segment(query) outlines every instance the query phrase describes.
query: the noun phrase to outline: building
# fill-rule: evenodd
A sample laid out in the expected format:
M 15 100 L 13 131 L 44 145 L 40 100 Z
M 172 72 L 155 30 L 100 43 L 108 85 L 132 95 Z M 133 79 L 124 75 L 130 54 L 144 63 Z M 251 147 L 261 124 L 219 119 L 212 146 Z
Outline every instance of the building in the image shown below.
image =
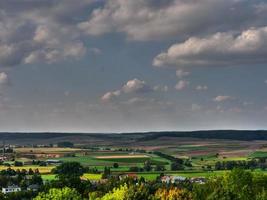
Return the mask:
M 61 164 L 63 162 L 59 160 L 55 160 L 49 159 L 51 160 L 46 160 L 46 163 L 49 164 Z
M 33 185 L 29 185 L 27 188 L 28 191 L 32 191 L 35 192 L 39 190 L 40 186 L 37 184 L 31 184 Z
M 190 182 L 195 183 L 201 184 L 205 184 L 206 180 L 206 178 L 200 177 L 195 177 L 197 178 L 192 178 L 191 177 Z
M 163 183 L 168 183 L 166 184 L 171 183 L 177 183 L 182 182 L 186 180 L 186 177 L 180 176 L 169 176 L 168 175 L 161 177 L 162 184 Z
M 2 193 L 5 194 L 10 193 L 17 192 L 21 191 L 21 188 L 15 185 L 11 185 L 13 186 L 9 186 L 6 188 L 2 188 Z
M 131 178 L 135 180 L 139 179 L 138 178 L 137 174 L 135 173 L 129 173 L 125 174 L 121 174 L 118 176 L 120 180 L 122 180 L 126 178 Z

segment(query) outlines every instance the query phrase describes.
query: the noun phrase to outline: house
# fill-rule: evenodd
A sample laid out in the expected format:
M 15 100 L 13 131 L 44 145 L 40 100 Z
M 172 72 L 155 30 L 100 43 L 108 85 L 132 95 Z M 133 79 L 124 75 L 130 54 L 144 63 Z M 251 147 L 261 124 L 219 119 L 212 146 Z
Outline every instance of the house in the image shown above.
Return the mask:
M 13 186 L 9 186 L 6 188 L 3 187 L 2 189 L 2 193 L 5 194 L 10 193 L 17 192 L 21 191 L 21 188 L 15 185 L 11 185 Z
M 121 174 L 119 175 L 119 179 L 122 180 L 126 178 L 131 178 L 135 180 L 139 179 L 138 178 L 137 174 L 135 173 L 129 173 L 125 174 Z
M 162 184 L 163 183 L 170 183 L 171 179 L 171 177 L 169 176 L 165 176 L 161 177 Z
M 206 180 L 206 178 L 200 177 L 195 177 L 197 178 L 192 178 L 191 177 L 190 182 L 195 183 L 201 184 L 205 184 Z
M 173 183 L 182 182 L 186 180 L 186 177 L 180 176 L 172 176 L 171 182 Z
M 46 160 L 47 164 L 61 164 L 63 162 L 59 160 L 55 160 L 49 159 L 51 160 Z
M 169 176 L 168 175 L 161 177 L 162 184 L 163 183 L 168 183 L 166 184 L 171 183 L 175 183 L 182 182 L 186 180 L 186 177 L 178 176 Z
M 35 192 L 39 190 L 40 186 L 37 184 L 31 184 L 33 185 L 29 185 L 27 188 L 28 191 L 32 191 Z

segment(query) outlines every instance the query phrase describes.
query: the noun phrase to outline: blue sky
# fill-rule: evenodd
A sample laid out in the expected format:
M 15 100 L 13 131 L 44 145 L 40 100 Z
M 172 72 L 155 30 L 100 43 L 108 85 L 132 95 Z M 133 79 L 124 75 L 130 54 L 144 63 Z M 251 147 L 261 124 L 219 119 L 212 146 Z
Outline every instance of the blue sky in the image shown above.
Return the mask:
M 201 0 L 197 1 L 171 0 L 55 0 L 48 1 L 38 0 L 12 0 L 0 2 L 0 131 L 24 131 L 113 132 L 151 131 L 168 130 L 229 129 L 266 129 L 267 109 L 267 2 L 263 0 L 252 1 L 244 0 Z

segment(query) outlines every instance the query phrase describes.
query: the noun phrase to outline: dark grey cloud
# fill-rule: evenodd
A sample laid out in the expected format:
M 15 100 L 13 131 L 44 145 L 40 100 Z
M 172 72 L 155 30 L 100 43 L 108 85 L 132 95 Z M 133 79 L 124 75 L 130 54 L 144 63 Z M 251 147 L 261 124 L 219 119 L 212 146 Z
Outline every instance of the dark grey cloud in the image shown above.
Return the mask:
M 5 67 L 28 63 L 40 62 L 51 63 L 69 58 L 78 58 L 86 53 L 86 48 L 81 37 L 80 31 L 77 27 L 77 23 L 79 23 L 87 12 L 84 10 L 89 8 L 93 0 L 80 0 L 76 1 L 66 0 L 62 1 L 56 0 L 51 1 L 35 0 L 12 0 L 8 1 L 0 1 L 0 47 L 1 51 L 0 56 L 0 66 Z
M 230 0 L 180 0 L 167 0 L 163 1 L 143 0 L 107 0 L 103 7 L 99 7 L 94 10 L 88 20 L 79 24 L 79 26 L 86 34 L 96 36 L 112 32 L 125 33 L 129 39 L 136 40 L 150 40 L 166 38 L 185 38 L 194 35 L 199 35 L 221 31 L 238 30 L 249 28 L 253 26 L 257 27 L 266 25 L 267 20 L 266 1 Z

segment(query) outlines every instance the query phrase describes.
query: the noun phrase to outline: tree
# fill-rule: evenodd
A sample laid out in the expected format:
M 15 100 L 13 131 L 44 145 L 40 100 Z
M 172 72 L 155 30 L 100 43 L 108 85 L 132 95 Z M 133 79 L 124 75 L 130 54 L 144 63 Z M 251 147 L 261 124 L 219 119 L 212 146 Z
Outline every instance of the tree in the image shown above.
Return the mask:
M 96 200 L 125 200 L 125 197 L 128 191 L 128 188 L 126 184 L 119 187 L 120 188 L 115 188 L 110 192 L 106 194 L 101 198 L 96 198 Z M 92 200 L 94 200 L 93 198 Z
M 184 168 L 182 164 L 176 162 L 172 162 L 174 163 L 171 163 L 171 170 L 175 171 L 176 170 L 183 170 Z
M 156 165 L 155 170 L 156 171 L 165 171 L 165 166 L 163 165 Z
M 188 190 L 176 188 L 164 189 L 166 188 L 160 188 L 156 191 L 155 195 L 156 199 L 163 200 L 191 200 L 193 199 L 192 194 Z
M 150 160 L 146 160 L 144 164 L 144 170 L 147 171 L 151 171 L 152 167 L 151 162 Z
M 118 168 L 119 166 L 119 164 L 118 163 L 114 163 L 113 166 L 114 168 Z
M 259 180 L 263 185 L 257 190 L 260 192 L 256 192 L 255 187 L 257 184 L 253 180 L 253 173 L 240 169 L 233 169 L 232 171 L 223 176 L 210 179 L 210 180 L 203 185 L 195 184 L 193 190 L 194 199 L 201 200 L 233 200 L 231 199 L 238 200 L 249 200 L 256 199 L 257 194 L 261 192 L 267 188 L 263 180 Z M 261 194 L 263 195 L 258 195 L 259 199 L 266 194 Z M 262 186 L 265 185 L 265 187 Z
M 215 170 L 221 170 L 223 168 L 221 162 L 219 161 L 215 163 Z
M 17 161 L 15 161 L 14 164 L 14 166 L 23 166 L 23 162 Z
M 147 186 L 143 184 L 139 184 L 141 185 L 130 185 L 128 188 L 128 190 L 126 194 L 125 195 L 125 200 L 141 200 L 150 199 L 150 194 L 149 190 Z
M 111 173 L 111 172 L 109 167 L 105 167 L 104 170 L 103 175 L 102 173 L 102 178 L 105 179 L 109 177 Z
M 82 198 L 80 194 L 74 189 L 66 187 L 62 189 L 59 189 L 53 188 L 48 191 L 48 193 L 44 193 L 44 192 L 38 194 L 38 196 L 33 199 L 36 200 L 82 200 Z
M 78 162 L 65 162 L 55 168 L 54 173 L 57 174 L 58 178 L 61 179 L 77 177 L 79 177 L 83 175 L 85 171 L 85 168 Z

